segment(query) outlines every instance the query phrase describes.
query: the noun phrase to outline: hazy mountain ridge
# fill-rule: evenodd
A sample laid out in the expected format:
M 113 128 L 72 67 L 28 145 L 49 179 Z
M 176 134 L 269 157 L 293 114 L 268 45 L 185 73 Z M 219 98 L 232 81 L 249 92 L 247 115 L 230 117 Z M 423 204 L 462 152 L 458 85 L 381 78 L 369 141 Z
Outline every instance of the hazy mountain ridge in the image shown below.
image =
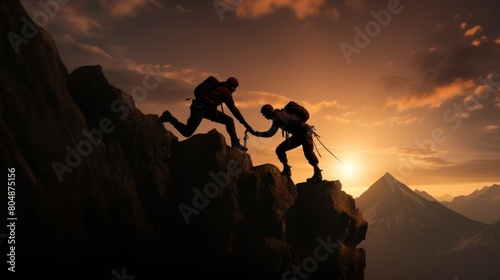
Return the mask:
M 491 186 L 478 189 L 468 195 L 457 196 L 452 201 L 448 202 L 444 201 L 442 204 L 454 211 L 462 214 L 474 220 L 490 224 L 493 224 L 500 220 L 500 185 L 496 184 Z
M 413 192 L 430 201 L 435 201 L 439 202 L 450 209 L 467 217 L 474 220 L 489 224 L 492 224 L 500 220 L 500 185 L 495 184 L 491 186 L 486 186 L 480 189 L 477 189 L 469 195 L 461 195 L 453 198 L 451 195 L 446 195 L 439 197 L 434 197 L 427 192 L 416 189 Z
M 489 242 L 496 242 L 496 231 L 485 224 L 470 219 L 449 209 L 438 202 L 427 200 L 397 180 L 387 172 L 356 200 L 370 226 L 366 239 L 362 244 L 367 252 L 367 262 L 366 275 L 368 279 L 443 279 L 463 275 L 468 275 L 469 271 L 465 268 L 456 268 L 472 261 L 471 254 L 460 249 L 473 247 L 465 245 L 458 247 L 458 244 L 485 244 Z M 489 269 L 477 264 L 483 270 L 475 274 L 479 276 L 485 276 L 487 280 L 495 273 L 495 269 Z M 399 264 L 391 269 L 383 269 L 389 263 Z M 491 252 L 492 257 L 500 257 L 499 253 Z M 453 253 L 451 248 L 457 248 Z M 488 239 L 484 236 L 493 236 Z
M 425 191 L 421 191 L 416 189 L 412 191 L 416 192 L 415 193 L 430 201 L 438 201 L 439 203 L 439 200 L 431 195 Z
M 454 198 L 453 196 L 449 194 L 444 194 L 446 195 L 438 196 L 433 196 L 435 199 L 441 202 L 446 201 L 450 201 Z
M 437 263 L 440 267 L 434 268 L 448 271 L 461 276 L 459 279 L 489 279 L 494 280 L 499 278 L 500 274 L 500 266 L 497 265 L 500 258 L 500 221 L 469 238 L 465 239 L 457 244 L 448 251 L 439 256 Z
M 496 248 L 500 251 L 500 221 L 496 223 L 467 239 L 460 242 L 449 251 L 456 251 L 473 250 L 477 249 L 486 248 L 491 249 Z

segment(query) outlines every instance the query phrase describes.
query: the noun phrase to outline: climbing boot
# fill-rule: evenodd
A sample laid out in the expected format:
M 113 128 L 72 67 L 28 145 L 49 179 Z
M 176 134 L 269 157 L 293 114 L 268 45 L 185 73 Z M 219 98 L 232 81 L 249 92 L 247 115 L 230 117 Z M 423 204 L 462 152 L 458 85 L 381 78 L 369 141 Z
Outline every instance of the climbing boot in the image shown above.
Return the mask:
M 287 165 L 289 164 L 284 164 L 283 170 L 282 170 L 281 174 L 287 176 L 291 176 L 291 166 Z
M 168 122 L 171 123 L 177 122 L 177 119 L 167 110 L 163 112 L 163 113 L 159 118 L 162 123 L 164 122 Z
M 314 168 L 314 173 L 312 177 L 307 179 L 307 182 L 314 183 L 318 183 L 322 181 L 323 179 L 321 171 L 323 171 L 322 170 L 318 168 Z

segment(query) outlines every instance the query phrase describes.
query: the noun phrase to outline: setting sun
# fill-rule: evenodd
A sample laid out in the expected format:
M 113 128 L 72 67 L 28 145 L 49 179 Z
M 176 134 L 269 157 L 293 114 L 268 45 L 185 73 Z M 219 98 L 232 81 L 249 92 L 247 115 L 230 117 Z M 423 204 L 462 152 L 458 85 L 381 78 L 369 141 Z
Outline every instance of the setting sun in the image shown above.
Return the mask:
M 343 162 L 345 163 L 340 165 L 340 170 L 341 176 L 347 179 L 350 179 L 358 175 L 358 169 L 357 165 L 353 162 Z

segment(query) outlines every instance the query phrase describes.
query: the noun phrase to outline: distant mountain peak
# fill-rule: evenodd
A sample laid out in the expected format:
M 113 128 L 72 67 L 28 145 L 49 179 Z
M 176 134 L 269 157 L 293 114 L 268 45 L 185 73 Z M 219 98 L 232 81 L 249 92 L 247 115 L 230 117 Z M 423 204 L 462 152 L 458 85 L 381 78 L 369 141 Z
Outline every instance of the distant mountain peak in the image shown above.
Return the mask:
M 437 198 L 435 199 L 441 202 L 448 202 L 453 200 L 454 198 L 453 196 L 449 194 L 446 194 L 438 197 L 434 197 Z
M 392 177 L 392 173 L 391 175 L 388 171 L 382 176 L 385 178 L 391 179 L 395 179 L 393 175 Z
M 423 201 L 426 200 L 413 191 L 407 186 L 396 179 L 388 171 L 373 184 L 357 199 L 363 202 L 369 208 L 378 205 L 382 200 L 385 208 L 388 204 L 403 205 L 407 209 L 409 204 L 415 204 L 422 205 Z
M 384 186 L 384 187 L 388 188 L 391 192 L 393 192 L 397 190 L 406 190 L 407 188 L 406 186 L 396 179 L 393 175 L 388 172 L 387 172 L 378 180 L 385 183 Z
M 366 239 L 370 241 L 366 246 L 373 246 L 380 249 L 389 251 L 395 248 L 404 247 L 410 251 L 414 250 L 419 254 L 424 251 L 432 252 L 436 249 L 445 250 L 452 246 L 470 232 L 478 232 L 486 228 L 486 224 L 474 221 L 459 214 L 434 201 L 430 201 L 423 197 L 387 172 L 373 184 L 362 195 L 356 199 L 356 205 L 362 210 L 363 216 L 370 226 Z

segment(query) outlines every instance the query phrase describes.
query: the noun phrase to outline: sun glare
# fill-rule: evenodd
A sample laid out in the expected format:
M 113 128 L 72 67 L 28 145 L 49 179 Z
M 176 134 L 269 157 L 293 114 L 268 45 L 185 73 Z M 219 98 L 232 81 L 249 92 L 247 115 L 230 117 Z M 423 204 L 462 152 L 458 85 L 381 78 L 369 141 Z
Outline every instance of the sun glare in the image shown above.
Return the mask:
M 341 165 L 341 170 L 340 170 L 342 177 L 351 179 L 356 176 L 357 176 L 358 172 L 358 168 L 357 167 L 354 163 L 350 162 L 343 162 L 345 163 Z
M 362 157 L 357 153 L 346 153 L 344 154 L 340 154 L 339 158 L 329 158 L 324 164 L 329 167 L 325 173 L 326 178 L 334 178 L 331 180 L 340 180 L 343 186 L 348 187 L 363 187 L 363 173 L 365 170 L 363 163 Z

